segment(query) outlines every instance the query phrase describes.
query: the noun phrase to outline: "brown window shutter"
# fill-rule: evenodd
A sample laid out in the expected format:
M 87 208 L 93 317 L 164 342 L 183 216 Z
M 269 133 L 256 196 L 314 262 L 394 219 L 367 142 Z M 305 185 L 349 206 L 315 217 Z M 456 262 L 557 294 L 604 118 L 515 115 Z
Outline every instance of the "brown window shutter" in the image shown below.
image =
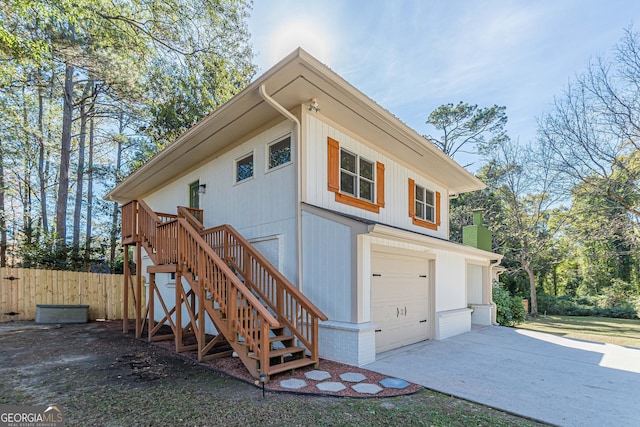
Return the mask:
M 376 162 L 376 197 L 377 205 L 381 207 L 385 207 L 385 168 L 384 163 Z
M 339 192 L 340 188 L 339 182 L 340 165 L 339 161 L 340 157 L 340 149 L 339 142 L 329 137 L 328 138 L 328 190 L 334 192 Z
M 440 192 L 436 192 L 435 208 L 436 210 L 436 225 L 439 226 L 441 225 L 441 194 Z
M 409 178 L 408 182 L 409 208 L 409 217 L 414 218 L 415 216 L 415 182 L 413 179 Z

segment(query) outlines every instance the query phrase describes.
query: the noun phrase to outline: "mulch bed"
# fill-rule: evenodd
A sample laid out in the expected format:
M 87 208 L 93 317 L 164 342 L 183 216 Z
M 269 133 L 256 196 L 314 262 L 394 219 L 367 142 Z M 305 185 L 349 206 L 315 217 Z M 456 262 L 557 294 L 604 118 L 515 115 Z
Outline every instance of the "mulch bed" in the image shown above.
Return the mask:
M 280 392 L 347 397 L 367 398 L 376 397 L 389 397 L 412 394 L 419 391 L 424 387 L 410 382 L 409 386 L 403 389 L 385 388 L 378 381 L 391 377 L 359 367 L 328 360 L 321 359 L 318 368 L 306 367 L 274 375 L 265 386 L 265 390 Z M 244 382 L 261 387 L 250 374 L 239 358 L 235 357 L 224 357 L 199 363 L 216 371 L 221 372 Z M 350 383 L 340 379 L 340 375 L 348 372 L 363 374 L 367 379 L 360 383 L 376 384 L 382 388 L 380 392 L 374 395 L 359 393 L 350 387 L 357 383 Z M 324 391 L 317 388 L 316 384 L 328 381 L 341 382 L 347 387 L 343 390 L 338 392 Z M 302 388 L 294 390 L 281 387 L 280 380 L 297 379 L 304 380 L 308 385 Z M 327 371 L 332 377 L 322 381 L 316 381 L 306 378 L 304 374 L 313 370 Z M 152 342 L 152 344 L 171 352 L 175 352 L 175 344 L 173 340 Z M 122 323 L 117 321 L 103 323 L 110 330 L 122 330 Z M 178 354 L 186 358 L 197 361 L 197 351 L 186 351 Z M 131 335 L 134 329 L 130 328 Z M 146 337 L 146 331 L 142 337 Z

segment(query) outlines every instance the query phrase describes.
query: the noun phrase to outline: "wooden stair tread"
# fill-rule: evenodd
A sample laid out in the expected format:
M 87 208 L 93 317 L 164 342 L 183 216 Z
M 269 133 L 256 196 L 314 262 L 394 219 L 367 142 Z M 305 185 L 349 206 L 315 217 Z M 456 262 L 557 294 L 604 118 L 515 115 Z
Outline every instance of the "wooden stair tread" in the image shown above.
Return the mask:
M 280 349 L 274 350 L 270 350 L 269 353 L 269 357 L 275 357 L 284 355 L 289 354 L 294 354 L 302 352 L 306 351 L 305 350 L 305 348 L 301 347 L 293 346 L 295 347 L 287 347 Z
M 277 336 L 270 337 L 270 342 L 272 343 L 284 341 L 293 340 L 294 338 L 294 336 L 288 335 L 275 335 Z
M 298 359 L 286 362 L 281 364 L 275 365 L 269 367 L 269 375 L 271 375 L 290 370 L 305 367 L 316 363 L 310 358 L 306 358 Z
M 300 347 L 285 347 L 285 348 L 274 350 L 269 350 L 269 358 L 277 357 L 289 354 L 294 354 L 304 352 L 306 348 Z M 260 358 L 253 352 L 249 353 L 250 358 L 258 360 Z

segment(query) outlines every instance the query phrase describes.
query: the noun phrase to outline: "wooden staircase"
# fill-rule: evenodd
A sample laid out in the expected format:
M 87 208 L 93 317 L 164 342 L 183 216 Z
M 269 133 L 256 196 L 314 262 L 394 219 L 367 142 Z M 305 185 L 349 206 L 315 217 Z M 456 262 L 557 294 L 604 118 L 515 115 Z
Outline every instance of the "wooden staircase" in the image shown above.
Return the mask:
M 228 356 L 234 351 L 255 379 L 264 375 L 266 380 L 274 374 L 318 363 L 318 322 L 328 318 L 315 306 L 230 225 L 205 229 L 202 223 L 203 214 L 201 210 L 179 207 L 177 215 L 153 212 L 142 200 L 134 200 L 122 207 L 122 239 L 128 255 L 128 246 L 135 244 L 139 255 L 141 247 L 145 249 L 154 265 L 148 268 L 149 278 L 149 297 L 145 314 L 137 307 L 136 332 L 141 335 L 144 324 L 148 320 L 148 340 L 175 339 L 177 351 L 197 350 L 199 360 Z M 176 273 L 175 307 L 168 309 L 155 284 L 155 273 Z M 212 338 L 205 333 L 205 317 L 210 318 L 219 334 Z M 154 310 L 156 297 L 160 302 L 165 314 L 163 319 L 156 323 Z M 156 335 L 164 324 L 170 326 L 172 334 Z M 134 291 L 134 303 L 140 304 L 141 292 L 138 278 L 138 292 Z M 128 304 L 129 285 L 125 283 L 125 304 Z M 191 337 L 195 337 L 196 343 L 185 343 Z M 141 269 L 137 268 L 136 274 L 141 275 Z M 216 353 L 215 348 L 225 349 Z

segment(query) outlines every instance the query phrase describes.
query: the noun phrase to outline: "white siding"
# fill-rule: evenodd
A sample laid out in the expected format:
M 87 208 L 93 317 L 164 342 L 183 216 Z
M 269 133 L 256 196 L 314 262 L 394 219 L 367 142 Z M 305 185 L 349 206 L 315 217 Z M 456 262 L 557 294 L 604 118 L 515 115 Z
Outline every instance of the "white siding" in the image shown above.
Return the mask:
M 294 162 L 296 158 L 296 140 L 293 125 L 287 120 L 280 123 L 214 158 L 209 162 L 161 188 L 144 199 L 153 210 L 175 214 L 177 205 L 187 206 L 189 202 L 188 185 L 196 180 L 206 185 L 206 192 L 200 195 L 200 208 L 204 210 L 204 225 L 208 227 L 224 224 L 230 224 L 249 240 L 263 238 L 267 236 L 279 236 L 280 247 L 278 260 L 283 274 L 293 283 L 297 283 L 296 238 L 296 179 Z M 267 166 L 267 144 L 291 134 L 292 142 L 292 162 L 284 166 L 268 171 Z M 235 160 L 251 151 L 254 156 L 254 177 L 235 184 Z M 195 164 L 203 159 L 194 159 Z
M 483 266 L 475 264 L 467 264 L 467 304 L 483 304 Z
M 472 310 L 467 308 L 461 308 L 463 309 L 452 310 L 438 313 L 436 319 L 436 331 L 437 329 L 436 338 L 439 339 L 444 339 L 467 332 L 471 331 L 471 314 Z
M 466 266 L 465 259 L 463 255 L 443 251 L 439 253 L 436 259 L 436 311 L 438 312 L 467 307 L 466 296 L 466 289 L 465 270 Z
M 278 236 L 269 236 L 269 237 L 257 239 L 252 239 L 250 242 L 253 246 L 256 249 L 276 268 L 280 269 L 280 260 L 281 258 L 280 253 L 281 249 L 280 240 Z
M 302 222 L 303 228 L 303 293 L 328 316 L 329 320 L 333 321 L 350 322 L 352 318 L 351 306 L 352 285 L 351 231 L 350 227 L 307 212 L 303 212 Z
M 373 144 L 368 144 L 361 140 L 355 139 L 313 116 L 307 115 L 304 169 L 306 176 L 303 199 L 313 205 L 376 221 L 383 224 L 391 225 L 433 236 L 448 239 L 448 194 L 445 189 L 436 184 L 427 177 L 419 175 L 391 158 L 384 155 L 372 148 Z M 336 202 L 334 193 L 330 192 L 327 187 L 327 140 L 328 136 L 340 142 L 340 146 L 369 160 L 381 162 L 385 165 L 385 206 L 378 214 Z M 437 231 L 413 225 L 412 221 L 408 214 L 408 178 L 414 179 L 416 183 L 434 191 L 441 192 L 441 225 Z

